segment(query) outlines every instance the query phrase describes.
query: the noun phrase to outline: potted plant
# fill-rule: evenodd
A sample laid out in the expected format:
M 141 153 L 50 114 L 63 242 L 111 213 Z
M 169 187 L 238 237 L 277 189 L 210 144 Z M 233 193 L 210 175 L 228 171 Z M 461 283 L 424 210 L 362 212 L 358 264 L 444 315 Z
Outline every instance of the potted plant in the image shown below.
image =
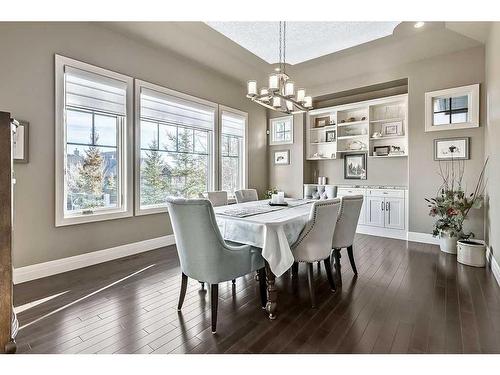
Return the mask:
M 264 193 L 264 199 L 271 199 L 272 195 L 278 193 L 278 188 L 276 187 L 272 187 L 274 188 L 271 188 Z
M 452 159 L 449 161 L 440 161 L 439 170 L 439 174 L 443 181 L 435 198 L 425 198 L 430 209 L 429 216 L 437 218 L 432 233 L 434 237 L 439 237 L 441 251 L 448 253 L 457 254 L 457 241 L 474 237 L 474 232 L 464 233 L 464 223 L 471 208 L 480 208 L 483 202 L 484 184 L 484 174 L 488 159 L 486 160 L 484 164 L 473 192 L 469 194 L 465 191 L 462 184 L 465 167 L 465 161 Z M 450 147 L 450 151 L 453 156 L 454 150 Z

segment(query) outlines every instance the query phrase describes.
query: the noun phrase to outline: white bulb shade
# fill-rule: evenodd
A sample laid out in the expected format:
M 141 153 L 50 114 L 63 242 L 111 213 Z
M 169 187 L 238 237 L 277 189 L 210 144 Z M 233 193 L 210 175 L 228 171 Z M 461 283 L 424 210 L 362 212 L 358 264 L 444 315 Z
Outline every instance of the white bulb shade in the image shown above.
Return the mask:
M 279 97 L 273 97 L 272 106 L 276 108 L 282 107 L 281 106 L 281 98 Z
M 292 97 L 294 94 L 294 82 L 290 81 L 287 81 L 285 84 L 285 91 L 284 95 L 290 97 Z
M 297 90 L 297 101 L 299 102 L 303 102 L 305 97 L 305 89 L 302 88 Z
M 260 96 L 264 96 L 263 97 L 258 99 L 261 100 L 265 102 L 269 102 L 269 98 L 268 96 L 269 92 L 267 88 L 261 88 L 260 91 Z
M 312 107 L 312 97 L 308 96 L 304 97 L 304 106 L 308 108 L 311 107 Z
M 279 78 L 277 74 L 271 74 L 269 77 L 269 90 L 277 90 L 279 87 Z
M 293 109 L 293 104 L 292 102 L 287 100 L 286 102 L 286 106 L 289 111 L 292 111 Z
M 249 96 L 253 96 L 257 95 L 257 81 L 253 80 L 249 80 L 247 83 L 247 93 Z

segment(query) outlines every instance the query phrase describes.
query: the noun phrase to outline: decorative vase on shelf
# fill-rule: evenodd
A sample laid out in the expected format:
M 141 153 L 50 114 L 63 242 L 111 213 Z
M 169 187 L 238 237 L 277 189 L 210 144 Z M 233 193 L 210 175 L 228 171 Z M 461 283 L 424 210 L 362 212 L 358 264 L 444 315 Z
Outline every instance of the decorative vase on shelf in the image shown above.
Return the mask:
M 453 254 L 457 254 L 457 245 L 458 237 L 456 236 L 451 236 L 449 231 L 442 231 L 439 236 L 439 242 L 441 251 L 447 253 Z

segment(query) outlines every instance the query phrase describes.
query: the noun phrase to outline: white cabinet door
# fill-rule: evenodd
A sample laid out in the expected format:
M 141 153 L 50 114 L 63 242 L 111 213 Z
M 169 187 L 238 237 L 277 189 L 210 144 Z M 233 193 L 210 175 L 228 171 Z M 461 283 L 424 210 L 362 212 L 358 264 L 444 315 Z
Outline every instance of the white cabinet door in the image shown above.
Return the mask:
M 393 229 L 405 229 L 405 208 L 404 199 L 400 198 L 385 198 L 385 227 Z
M 365 221 L 366 225 L 376 226 L 379 227 L 384 227 L 385 200 L 381 197 L 367 197 L 366 200 L 367 205 L 366 210 L 366 216 Z

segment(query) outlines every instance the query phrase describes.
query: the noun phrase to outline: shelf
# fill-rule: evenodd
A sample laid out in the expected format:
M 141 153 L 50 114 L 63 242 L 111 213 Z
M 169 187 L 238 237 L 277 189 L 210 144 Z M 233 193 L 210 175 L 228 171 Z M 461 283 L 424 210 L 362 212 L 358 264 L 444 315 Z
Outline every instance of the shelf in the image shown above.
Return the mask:
M 378 156 L 370 155 L 367 157 L 372 158 L 390 158 L 407 157 L 408 155 L 409 154 L 405 154 L 401 155 L 394 155 Z
M 370 140 L 373 141 L 385 140 L 392 139 L 404 139 L 407 137 L 403 135 L 401 136 L 390 136 L 375 138 L 371 137 Z
M 311 145 L 317 145 L 330 144 L 334 144 L 337 142 L 333 142 L 334 141 L 330 142 L 310 142 Z
M 390 119 L 373 120 L 370 121 L 370 123 L 381 123 L 397 121 L 404 121 L 404 118 L 388 118 Z
M 369 122 L 365 120 L 361 121 L 355 121 L 351 122 L 339 123 L 336 125 L 339 127 L 345 126 L 358 125 L 365 124 Z
M 367 137 L 366 133 L 365 135 L 358 135 L 342 136 L 338 136 L 337 139 L 340 140 L 354 139 L 356 138 Z
M 337 158 L 335 157 L 320 157 L 316 158 L 312 157 L 310 157 L 305 160 L 308 160 L 312 161 L 319 160 L 334 160 Z
M 365 153 L 369 152 L 365 149 L 361 149 L 363 150 L 337 150 L 338 153 L 352 153 L 357 152 L 361 153 Z
M 336 125 L 330 125 L 326 126 L 318 128 L 313 128 L 313 127 L 308 130 L 312 131 L 317 131 L 322 130 L 335 129 L 336 127 Z

